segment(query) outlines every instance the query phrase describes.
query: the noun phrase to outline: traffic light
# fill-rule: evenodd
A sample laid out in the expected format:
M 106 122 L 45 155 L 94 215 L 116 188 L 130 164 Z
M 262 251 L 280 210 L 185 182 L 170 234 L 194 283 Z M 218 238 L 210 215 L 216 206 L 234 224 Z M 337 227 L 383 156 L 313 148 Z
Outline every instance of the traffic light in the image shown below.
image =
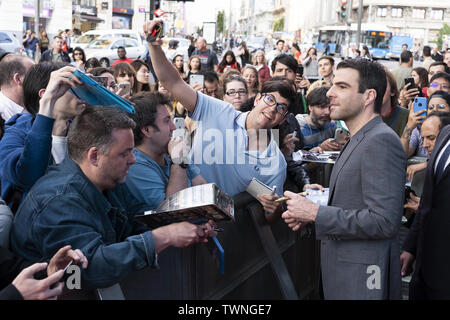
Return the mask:
M 341 0 L 340 14 L 340 18 L 344 20 L 347 18 L 347 0 Z
M 160 0 L 154 0 L 154 8 L 155 10 L 160 8 Z

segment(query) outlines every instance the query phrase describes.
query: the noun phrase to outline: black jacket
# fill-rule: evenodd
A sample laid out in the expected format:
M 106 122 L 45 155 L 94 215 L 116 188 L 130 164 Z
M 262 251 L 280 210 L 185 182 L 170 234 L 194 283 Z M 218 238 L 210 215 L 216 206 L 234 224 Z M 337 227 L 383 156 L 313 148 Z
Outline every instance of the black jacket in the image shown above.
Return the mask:
M 426 284 L 432 289 L 445 294 L 445 298 L 450 297 L 450 275 L 448 272 L 450 269 L 450 214 L 450 203 L 449 199 L 450 181 L 450 166 L 447 167 L 439 181 L 435 181 L 435 166 L 437 157 L 444 147 L 450 138 L 450 124 L 442 128 L 438 136 L 432 153 L 428 162 L 425 180 L 419 208 L 409 233 L 403 245 L 403 250 L 415 255 L 416 259 L 415 271 L 412 279 L 420 272 Z
M 41 56 L 40 62 L 52 62 L 53 50 L 54 49 L 49 49 L 45 51 Z M 71 63 L 71 60 L 68 54 L 62 50 L 60 50 L 61 57 L 63 62 Z
M 23 298 L 19 292 L 11 283 L 23 269 L 29 267 L 32 263 L 27 261 L 20 257 L 15 255 L 8 250 L 4 248 L 0 247 L 0 300 L 22 300 Z

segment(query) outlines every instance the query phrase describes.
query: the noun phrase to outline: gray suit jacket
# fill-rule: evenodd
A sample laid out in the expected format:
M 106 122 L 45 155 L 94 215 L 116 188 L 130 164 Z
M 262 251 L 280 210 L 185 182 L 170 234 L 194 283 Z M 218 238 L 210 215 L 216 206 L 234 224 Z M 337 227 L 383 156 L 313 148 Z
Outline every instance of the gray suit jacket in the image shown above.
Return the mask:
M 401 299 L 400 250 L 397 237 L 403 211 L 406 157 L 398 136 L 378 116 L 369 122 L 352 137 L 343 149 L 333 169 L 330 181 L 330 193 L 328 206 L 320 206 L 315 222 L 316 236 L 321 242 L 321 265 L 324 294 L 325 299 Z

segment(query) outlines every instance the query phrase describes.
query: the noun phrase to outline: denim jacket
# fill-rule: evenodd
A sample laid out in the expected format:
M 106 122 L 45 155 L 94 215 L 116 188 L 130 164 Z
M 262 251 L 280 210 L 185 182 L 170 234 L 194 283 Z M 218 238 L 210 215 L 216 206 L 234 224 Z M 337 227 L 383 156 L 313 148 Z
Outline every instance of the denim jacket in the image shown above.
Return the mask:
M 51 166 L 47 174 L 38 180 L 27 195 L 15 216 L 11 234 L 11 245 L 14 252 L 29 260 L 34 261 L 51 258 L 62 247 L 70 244 L 73 249 L 80 249 L 89 261 L 88 268 L 81 273 L 81 284 L 87 289 L 108 287 L 118 282 L 131 272 L 149 267 L 158 267 L 157 259 L 152 232 L 143 225 L 133 220 L 135 215 L 148 210 L 148 205 L 138 202 L 124 183 L 106 191 L 102 194 L 83 173 L 77 164 L 68 157 L 59 165 Z

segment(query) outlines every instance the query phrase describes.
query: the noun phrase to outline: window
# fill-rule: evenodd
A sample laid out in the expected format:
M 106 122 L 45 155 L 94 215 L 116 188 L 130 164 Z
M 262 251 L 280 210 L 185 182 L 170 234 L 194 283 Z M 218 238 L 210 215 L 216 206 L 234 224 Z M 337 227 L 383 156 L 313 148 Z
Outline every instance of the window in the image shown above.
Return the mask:
M 377 17 L 386 17 L 387 15 L 387 8 L 385 8 L 379 7 L 377 10 Z
M 444 10 L 442 10 L 432 9 L 431 12 L 431 19 L 434 20 L 443 20 L 444 14 Z
M 425 19 L 425 9 L 413 9 L 412 18 L 419 19 Z
M 11 38 L 5 33 L 0 33 L 0 43 L 11 43 L 13 42 Z
M 129 47 L 137 47 L 138 45 L 136 41 L 132 39 L 124 39 L 124 47 L 128 48 Z
M 392 17 L 399 18 L 401 18 L 403 15 L 403 9 L 401 8 L 392 8 Z

